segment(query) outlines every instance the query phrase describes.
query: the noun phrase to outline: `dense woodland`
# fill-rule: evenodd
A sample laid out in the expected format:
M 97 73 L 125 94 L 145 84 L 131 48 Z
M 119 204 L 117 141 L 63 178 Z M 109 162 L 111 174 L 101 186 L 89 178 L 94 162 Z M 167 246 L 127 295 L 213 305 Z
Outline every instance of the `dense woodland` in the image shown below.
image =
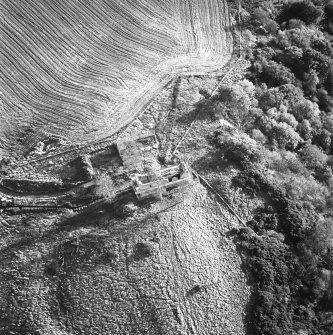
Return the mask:
M 278 9 L 268 2 L 260 8 L 245 7 L 240 14 L 243 39 L 243 51 L 251 64 L 245 79 L 232 86 L 224 86 L 213 102 L 216 112 L 233 123 L 235 128 L 214 133 L 215 144 L 225 158 L 239 167 L 239 173 L 234 179 L 235 184 L 250 194 L 264 199 L 266 204 L 244 228 L 238 230 L 235 235 L 254 289 L 253 298 L 249 307 L 248 322 L 250 333 L 271 335 L 286 334 L 305 335 L 316 334 L 333 334 L 333 159 L 333 0 L 323 1 L 291 1 Z

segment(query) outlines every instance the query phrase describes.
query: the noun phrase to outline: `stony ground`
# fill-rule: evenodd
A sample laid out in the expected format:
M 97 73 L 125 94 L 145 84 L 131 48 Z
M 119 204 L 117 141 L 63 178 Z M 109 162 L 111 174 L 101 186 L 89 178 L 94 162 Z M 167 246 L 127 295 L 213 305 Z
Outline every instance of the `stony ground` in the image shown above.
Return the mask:
M 67 210 L 45 213 L 19 213 L 1 217 L 0 232 L 0 334 L 8 335 L 25 334 L 55 335 L 98 334 L 152 334 L 156 335 L 183 334 L 245 334 L 244 316 L 250 293 L 241 265 L 240 257 L 228 233 L 230 229 L 239 225 L 234 216 L 205 188 L 196 181 L 193 187 L 186 191 L 150 205 L 139 206 L 132 197 L 124 198 L 118 203 L 112 205 L 109 199 L 114 195 L 115 181 L 109 175 L 113 170 L 111 151 L 107 149 L 91 160 L 100 171 L 98 193 L 105 196 L 104 200 L 77 212 Z M 162 91 L 141 117 L 122 134 L 122 138 L 134 138 L 154 131 L 160 144 L 160 157 L 168 157 L 197 113 L 206 91 L 211 92 L 219 82 L 219 77 L 190 76 L 177 79 Z M 192 126 L 191 131 L 179 148 L 177 156 L 187 161 L 213 184 L 245 221 L 261 202 L 245 195 L 232 184 L 232 178 L 238 170 L 222 161 L 209 142 L 208 136 L 219 124 L 213 115 L 203 113 Z M 40 167 L 40 174 L 47 173 Z
M 35 234 L 18 238 L 17 244 L 2 245 L 1 256 L 0 334 L 114 334 L 234 334 L 244 334 L 244 309 L 249 297 L 249 290 L 241 268 L 241 262 L 231 238 L 227 237 L 229 228 L 238 223 L 207 192 L 203 186 L 196 183 L 185 193 L 155 204 L 145 209 L 139 208 L 127 218 L 117 219 L 105 207 L 89 209 L 89 215 L 81 214 L 73 215 L 64 213 L 61 219 L 52 216 L 41 218 L 38 223 L 31 218 L 26 223 Z

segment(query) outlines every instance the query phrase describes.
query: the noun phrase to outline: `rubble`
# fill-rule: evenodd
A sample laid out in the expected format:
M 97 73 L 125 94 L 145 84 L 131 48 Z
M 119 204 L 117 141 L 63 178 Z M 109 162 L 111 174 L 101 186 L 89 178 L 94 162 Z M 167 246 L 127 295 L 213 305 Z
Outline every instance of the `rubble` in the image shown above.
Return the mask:
M 124 167 L 129 170 L 144 170 L 143 161 L 145 160 L 149 160 L 149 157 L 152 161 L 156 160 L 156 149 L 158 148 L 156 136 L 153 134 L 148 134 L 148 135 L 131 140 L 118 140 L 116 144 L 117 146 L 118 152 L 122 160 Z
M 132 177 L 133 187 L 134 192 L 138 199 L 138 200 L 142 200 L 150 198 L 154 198 L 161 199 L 163 195 L 167 195 L 171 191 L 177 188 L 186 186 L 191 185 L 192 181 L 191 173 L 189 168 L 186 163 L 181 163 L 181 164 L 144 174 L 136 174 Z

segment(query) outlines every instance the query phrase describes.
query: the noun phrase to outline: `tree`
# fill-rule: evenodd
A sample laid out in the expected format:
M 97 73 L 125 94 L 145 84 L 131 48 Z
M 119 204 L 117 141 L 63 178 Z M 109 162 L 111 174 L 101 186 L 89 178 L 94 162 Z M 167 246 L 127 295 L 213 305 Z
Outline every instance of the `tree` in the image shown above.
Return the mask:
M 306 202 L 314 206 L 318 210 L 322 210 L 326 205 L 326 197 L 328 196 L 328 192 L 327 188 L 319 182 L 312 176 L 289 175 L 285 177 L 283 183 L 287 193 L 290 198 L 296 201 Z
M 327 78 L 331 68 L 331 61 L 330 57 L 323 54 L 322 53 L 311 48 L 307 48 L 304 52 L 304 54 L 303 59 L 305 72 L 309 72 L 313 70 L 317 73 L 320 83 L 324 84 Z
M 272 60 L 268 61 L 263 59 L 262 61 L 254 63 L 253 68 L 258 78 L 269 86 L 274 87 L 286 84 L 296 84 L 296 78 L 289 68 Z
M 308 143 L 300 152 L 300 156 L 302 159 L 306 167 L 312 170 L 319 169 L 323 168 L 326 164 L 327 160 L 327 155 L 320 149 L 315 145 L 309 144 Z
M 304 26 L 304 22 L 302 20 L 296 19 L 290 19 L 288 23 L 288 24 L 287 28 L 290 29 L 300 29 Z
M 328 0 L 324 8 L 324 12 L 325 16 L 323 20 L 323 22 L 325 29 L 328 33 L 333 34 L 333 2 L 332 0 Z
M 283 103 L 284 99 L 284 94 L 280 92 L 280 89 L 276 87 L 268 89 L 266 84 L 264 84 L 258 87 L 257 88 L 257 94 L 259 106 L 263 111 L 267 111 L 269 109 L 275 107 L 277 108 Z
M 328 130 L 324 129 L 321 129 L 320 133 L 316 135 L 315 139 L 315 143 L 319 146 L 327 153 L 331 152 L 330 151 L 332 135 L 331 134 Z
M 298 133 L 294 130 L 291 126 L 284 122 L 273 122 L 273 126 L 271 136 L 271 140 L 275 139 L 277 141 L 279 148 L 291 150 L 295 150 L 295 149 L 302 140 Z
M 300 122 L 301 122 L 305 119 L 309 120 L 311 124 L 311 121 L 314 121 L 319 118 L 320 113 L 319 106 L 315 103 L 309 100 L 303 98 L 292 105 L 290 109 L 290 113 Z
M 284 113 L 280 113 L 278 120 L 281 122 L 284 122 L 291 126 L 295 130 L 298 124 L 297 120 L 295 118 L 292 114 L 285 112 Z
M 333 113 L 327 113 L 323 114 L 322 115 L 322 120 L 323 126 L 333 137 Z
M 302 78 L 304 71 L 303 53 L 303 49 L 298 47 L 294 45 L 290 46 L 289 46 L 278 52 L 276 52 L 276 59 L 284 65 L 288 67 L 295 75 L 296 77 L 301 78 Z
M 252 113 L 253 109 L 257 104 L 257 100 L 255 98 L 255 88 L 252 82 L 245 79 L 238 82 L 231 87 L 227 86 L 221 86 L 219 93 L 218 100 L 224 104 L 221 110 L 222 116 L 227 116 L 234 125 L 240 129 L 244 129 L 253 123 L 256 114 Z
M 311 41 L 317 38 L 322 35 L 318 30 L 303 26 L 302 27 L 290 29 L 279 32 L 275 40 L 277 44 L 277 46 L 284 50 L 291 47 L 296 47 L 304 51 L 305 50 L 311 47 Z
M 275 21 L 270 18 L 270 14 L 265 10 L 263 8 L 259 7 L 260 8 L 255 8 L 252 13 L 252 18 L 254 25 L 264 29 L 260 31 L 263 31 L 272 34 L 274 34 L 277 30 L 279 26 L 278 25 Z
M 323 11 L 315 6 L 314 6 L 312 2 L 308 0 L 303 0 L 305 1 L 300 1 L 289 3 L 283 7 L 277 19 L 281 23 L 287 21 L 291 19 L 297 19 L 301 20 L 307 24 L 317 23 L 323 15 Z
M 276 50 L 269 46 L 262 46 L 264 47 L 259 47 L 254 50 L 254 55 L 256 59 L 262 60 L 266 59 L 267 60 L 272 60 L 276 55 Z
M 244 49 L 246 53 L 250 60 L 251 59 L 253 58 L 253 51 L 257 38 L 249 29 L 245 29 L 242 33 L 242 45 L 243 51 Z
M 311 140 L 312 136 L 312 128 L 310 122 L 306 119 L 305 119 L 300 123 L 298 124 L 297 131 L 300 135 L 305 141 L 310 140 Z
M 311 97 L 315 96 L 317 89 L 317 87 L 320 81 L 316 71 L 312 70 L 310 70 L 310 72 L 306 74 L 305 75 L 305 81 L 303 85 L 304 90 L 307 95 L 307 96 Z
M 319 101 L 319 106 L 320 108 L 328 113 L 333 113 L 333 99 L 324 88 L 320 88 L 317 92 L 317 97 Z
M 268 12 L 263 9 L 264 8 L 258 7 L 260 8 L 255 8 L 252 13 L 251 18 L 252 16 L 253 22 L 257 25 L 264 25 L 270 21 L 271 20 Z
M 325 55 L 325 56 L 332 57 L 333 53 L 333 49 L 329 41 L 322 35 L 321 38 L 317 38 L 312 40 L 311 43 L 311 47 L 315 50 Z
M 267 142 L 267 137 L 258 129 L 253 129 L 252 132 L 251 137 L 255 140 L 263 145 Z
M 325 88 L 332 97 L 333 93 L 333 64 L 331 63 L 325 80 L 324 85 Z
M 226 158 L 230 159 L 236 163 L 241 164 L 249 162 L 261 162 L 263 159 L 263 153 L 255 140 L 251 138 L 246 134 L 234 129 L 228 132 L 217 132 L 215 137 L 217 145 L 222 149 Z
M 310 256 L 313 260 L 317 260 L 317 263 L 322 262 L 325 268 L 329 270 L 329 269 L 333 269 L 333 225 L 330 219 L 321 218 L 317 223 L 314 230 L 313 234 L 306 240 L 304 244 L 304 248 L 311 251 L 311 255 Z M 330 290 L 330 285 L 327 285 L 326 290 Z
M 305 97 L 304 96 L 302 89 L 299 87 L 294 86 L 296 85 L 291 84 L 287 84 L 279 87 L 279 91 L 283 96 L 285 103 L 286 106 L 288 107 L 293 105 Z

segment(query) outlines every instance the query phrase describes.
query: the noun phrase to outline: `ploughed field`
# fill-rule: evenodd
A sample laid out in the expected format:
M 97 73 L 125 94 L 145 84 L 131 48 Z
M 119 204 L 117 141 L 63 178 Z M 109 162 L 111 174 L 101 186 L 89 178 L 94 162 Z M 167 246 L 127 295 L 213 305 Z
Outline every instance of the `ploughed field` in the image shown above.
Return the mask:
M 226 1 L 214 0 L 71 0 L 2 0 L 0 4 L 1 21 L 0 102 L 0 147 L 9 148 L 19 140 L 28 148 L 44 138 L 53 135 L 63 137 L 71 143 L 79 143 L 97 140 L 112 134 L 133 119 L 172 78 L 183 73 L 203 73 L 219 71 L 230 57 L 232 50 L 231 24 Z

